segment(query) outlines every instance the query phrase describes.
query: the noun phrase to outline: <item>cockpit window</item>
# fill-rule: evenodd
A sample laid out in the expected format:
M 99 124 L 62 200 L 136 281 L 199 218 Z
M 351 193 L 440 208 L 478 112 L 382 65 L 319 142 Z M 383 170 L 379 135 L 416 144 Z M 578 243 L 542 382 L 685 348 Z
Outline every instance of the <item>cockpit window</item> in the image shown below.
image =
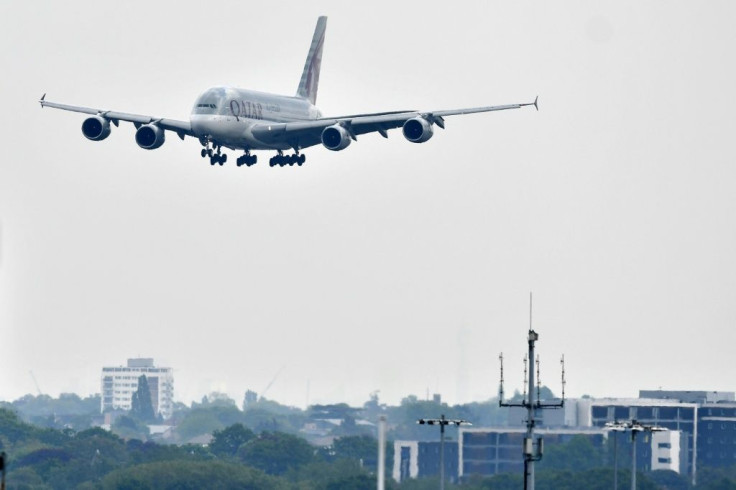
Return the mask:
M 192 111 L 195 114 L 214 115 L 223 111 L 227 104 L 227 89 L 224 87 L 213 87 L 202 93 L 195 101 Z
M 195 104 L 193 112 L 197 114 L 215 114 L 217 107 L 215 103 L 207 102 L 199 102 Z

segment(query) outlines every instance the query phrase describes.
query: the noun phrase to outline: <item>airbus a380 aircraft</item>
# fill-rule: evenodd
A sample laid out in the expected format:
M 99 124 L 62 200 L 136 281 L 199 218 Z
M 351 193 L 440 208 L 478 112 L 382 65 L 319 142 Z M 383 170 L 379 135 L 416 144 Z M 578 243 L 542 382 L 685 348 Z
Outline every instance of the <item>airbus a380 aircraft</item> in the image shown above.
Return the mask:
M 389 129 L 401 127 L 404 137 L 411 142 L 422 143 L 432 138 L 434 124 L 443 129 L 445 116 L 513 109 L 532 105 L 538 109 L 537 99 L 529 103 L 422 112 L 418 111 L 397 111 L 324 118 L 315 105 L 324 43 L 327 17 L 319 17 L 296 95 L 291 97 L 228 87 L 214 87 L 207 90 L 197 98 L 188 121 L 184 121 L 62 104 L 45 100 L 45 94 L 40 100 L 41 106 L 77 112 L 91 115 L 82 124 L 83 135 L 90 140 L 99 141 L 109 137 L 112 122 L 117 127 L 120 121 L 132 122 L 136 126 L 135 141 L 141 148 L 149 150 L 158 148 L 164 143 L 166 131 L 175 132 L 182 140 L 187 136 L 198 138 L 203 147 L 200 156 L 210 158 L 211 165 L 224 165 L 228 156 L 222 152 L 222 147 L 245 151 L 237 160 L 237 165 L 253 165 L 258 160 L 253 150 L 274 150 L 278 153 L 270 159 L 270 166 L 301 165 L 307 160 L 301 150 L 321 143 L 327 149 L 335 151 L 343 150 L 361 134 L 376 132 L 387 138 Z M 286 156 L 283 151 L 294 151 Z

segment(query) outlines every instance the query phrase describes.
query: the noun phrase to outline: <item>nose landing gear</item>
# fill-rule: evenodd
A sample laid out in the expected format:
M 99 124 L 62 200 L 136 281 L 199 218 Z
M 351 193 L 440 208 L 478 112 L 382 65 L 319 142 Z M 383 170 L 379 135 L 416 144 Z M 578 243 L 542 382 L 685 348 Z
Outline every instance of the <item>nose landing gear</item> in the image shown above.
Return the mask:
M 201 140 L 204 147 L 201 151 L 200 154 L 202 158 L 209 157 L 211 165 L 219 164 L 221 167 L 227 160 L 227 154 L 221 153 L 221 145 L 216 145 L 209 140 L 203 141 Z M 210 147 L 211 142 L 213 147 Z M 213 148 L 215 149 L 213 152 Z

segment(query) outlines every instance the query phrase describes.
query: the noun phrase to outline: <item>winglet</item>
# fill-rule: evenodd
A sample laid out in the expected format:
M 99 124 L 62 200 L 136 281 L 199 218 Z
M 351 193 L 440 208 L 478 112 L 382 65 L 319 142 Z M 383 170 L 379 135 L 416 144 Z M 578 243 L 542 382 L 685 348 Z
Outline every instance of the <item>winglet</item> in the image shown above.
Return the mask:
M 539 110 L 538 107 L 538 96 L 535 97 L 534 106 L 537 111 Z
M 42 108 L 44 107 L 44 102 L 46 94 L 45 92 L 40 99 L 39 102 L 40 103 Z

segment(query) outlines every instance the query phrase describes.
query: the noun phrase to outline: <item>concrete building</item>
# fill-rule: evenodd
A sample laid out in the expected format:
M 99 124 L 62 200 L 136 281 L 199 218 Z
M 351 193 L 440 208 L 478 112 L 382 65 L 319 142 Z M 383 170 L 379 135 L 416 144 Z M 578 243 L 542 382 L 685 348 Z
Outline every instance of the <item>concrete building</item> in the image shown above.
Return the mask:
M 436 441 L 430 442 L 408 441 L 394 441 L 394 456 L 392 476 L 395 481 L 402 482 L 412 478 L 436 477 L 440 476 L 441 443 Z M 444 448 L 445 477 L 447 482 L 458 482 L 458 467 L 459 459 L 457 441 L 445 441 Z
M 658 399 L 645 399 L 641 398 L 625 399 L 599 399 L 591 401 L 591 422 L 594 427 L 604 427 L 607 422 L 635 420 L 646 425 L 652 425 L 666 428 L 670 431 L 680 431 L 681 435 L 678 442 L 679 450 L 679 462 L 666 463 L 671 466 L 679 464 L 676 471 L 682 474 L 693 475 L 697 467 L 697 428 L 698 404 L 686 402 L 668 398 Z M 656 469 L 653 467 L 642 466 L 641 470 Z M 669 456 L 661 456 L 665 459 L 669 457 L 673 462 L 674 453 Z
M 522 473 L 524 464 L 522 449 L 524 439 L 526 435 L 526 427 L 516 427 L 467 428 L 461 427 L 459 431 L 459 477 L 462 481 L 465 476 L 476 475 L 489 476 L 501 473 Z M 535 436 L 543 438 L 545 447 L 566 443 L 576 436 L 583 436 L 589 439 L 596 448 L 604 445 L 608 436 L 608 430 L 593 428 L 539 428 L 535 430 Z
M 606 422 L 636 419 L 641 423 L 662 426 L 674 431 L 679 430 L 682 434 L 680 442 L 681 473 L 690 475 L 694 484 L 697 480 L 697 469 L 702 466 L 730 466 L 736 464 L 736 396 L 735 392 L 641 390 L 639 399 L 600 399 L 591 402 L 591 421 L 593 426 L 603 426 Z
M 172 368 L 164 367 L 155 367 L 152 358 L 127 359 L 127 366 L 109 367 L 103 367 L 101 379 L 101 411 L 118 410 L 130 410 L 132 406 L 132 396 L 138 388 L 138 380 L 141 375 L 146 375 L 155 414 L 159 414 L 165 419 L 171 417 L 173 410 L 173 375 Z
M 736 392 L 702 391 L 651 390 L 639 390 L 639 398 L 646 399 L 664 399 L 690 403 L 697 403 L 701 404 L 714 403 L 732 403 L 736 402 Z
M 522 444 L 526 434 L 526 429 L 522 427 L 494 427 L 492 428 L 461 428 L 459 439 L 459 478 L 472 475 L 490 476 L 501 473 L 523 473 Z M 637 468 L 641 471 L 648 471 L 664 469 L 680 472 L 682 464 L 680 442 L 682 433 L 678 431 L 663 431 L 637 438 Z M 594 447 L 602 448 L 611 437 L 618 437 L 619 454 L 622 468 L 631 460 L 623 454 L 631 454 L 631 439 L 629 434 L 617 434 L 601 427 L 570 427 L 566 428 L 537 428 L 535 435 L 544 439 L 545 448 L 568 443 L 575 437 L 586 437 Z
M 683 432 L 679 431 L 665 431 L 661 432 L 653 432 L 651 435 L 651 459 L 649 467 L 652 471 L 661 470 L 667 470 L 682 474 L 685 459 L 683 458 L 681 441 Z
M 698 413 L 697 438 L 698 456 L 698 465 L 703 466 L 731 466 L 736 464 L 736 403 L 708 403 L 700 406 Z

